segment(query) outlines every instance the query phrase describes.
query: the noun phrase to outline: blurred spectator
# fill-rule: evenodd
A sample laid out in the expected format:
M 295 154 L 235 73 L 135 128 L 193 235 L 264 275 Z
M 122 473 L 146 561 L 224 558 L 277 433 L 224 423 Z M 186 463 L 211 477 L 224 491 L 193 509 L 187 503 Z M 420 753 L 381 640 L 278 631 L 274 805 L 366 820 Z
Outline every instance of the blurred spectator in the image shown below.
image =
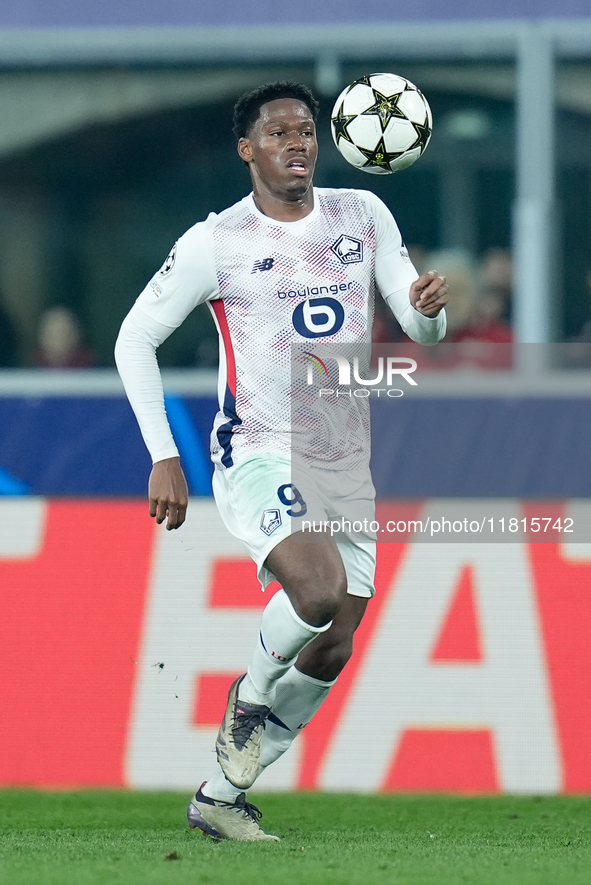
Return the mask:
M 16 367 L 19 362 L 19 344 L 15 326 L 10 316 L 4 307 L 0 304 L 0 367 Z
M 486 254 L 479 272 L 470 254 L 460 248 L 433 253 L 427 257 L 428 268 L 436 269 L 446 277 L 450 291 L 450 300 L 446 310 L 448 318 L 448 331 L 446 340 L 457 343 L 469 341 L 498 344 L 509 344 L 512 340 L 512 329 L 504 318 L 511 298 L 512 272 L 509 253 L 504 250 L 493 250 Z
M 480 282 L 479 289 L 482 294 L 495 299 L 499 302 L 499 307 L 496 312 L 499 317 L 506 322 L 510 324 L 513 289 L 513 264 L 510 250 L 499 248 L 491 248 L 483 255 L 480 265 Z
M 461 248 L 453 249 L 449 248 L 429 253 L 425 258 L 422 270 L 436 270 L 446 278 L 451 298 L 445 308 L 447 317 L 447 342 L 462 340 L 462 336 L 465 329 L 469 328 L 473 315 L 477 289 L 477 278 L 475 264 L 469 252 Z
M 409 250 L 418 274 L 433 268 L 446 277 L 450 292 L 450 299 L 446 309 L 448 329 L 445 342 L 457 345 L 454 349 L 436 348 L 437 354 L 426 355 L 423 348 L 419 348 L 423 359 L 441 367 L 476 366 L 489 369 L 507 368 L 512 364 L 511 348 L 495 345 L 509 345 L 512 341 L 512 331 L 506 317 L 510 309 L 512 286 L 512 266 L 510 253 L 502 249 L 494 249 L 486 253 L 479 268 L 469 252 L 458 247 L 428 252 L 420 246 L 411 246 Z M 409 341 L 380 299 L 377 298 L 373 337 L 375 343 Z M 591 337 L 591 320 L 588 331 Z
M 468 323 L 456 340 L 471 340 L 509 345 L 513 339 L 512 330 L 508 320 L 511 310 L 513 275 L 511 254 L 507 250 L 495 248 L 485 253 L 480 264 L 477 295 L 474 301 L 472 314 Z
M 82 342 L 82 336 L 79 322 L 71 310 L 62 306 L 55 306 L 47 309 L 41 316 L 37 333 L 37 349 L 35 353 L 35 364 L 40 367 L 58 369 L 88 368 L 94 365 L 94 357 L 92 353 Z
M 416 351 L 419 364 L 434 369 L 480 369 L 491 370 L 508 369 L 512 364 L 511 329 L 503 317 L 510 291 L 506 286 L 508 277 L 505 258 L 495 254 L 494 270 L 499 272 L 499 277 L 492 275 L 487 278 L 487 287 L 481 288 L 477 265 L 470 253 L 465 250 L 458 248 L 440 250 L 427 254 L 422 264 L 421 271 L 434 269 L 446 277 L 449 288 L 450 298 L 446 308 L 448 331 L 443 343 L 432 349 L 417 347 Z M 408 352 L 405 346 L 404 355 Z
M 482 292 L 476 297 L 469 323 L 455 335 L 454 341 L 465 341 L 469 340 L 502 344 L 510 344 L 513 339 L 512 330 L 508 323 L 503 319 L 503 303 L 498 296 L 493 293 Z

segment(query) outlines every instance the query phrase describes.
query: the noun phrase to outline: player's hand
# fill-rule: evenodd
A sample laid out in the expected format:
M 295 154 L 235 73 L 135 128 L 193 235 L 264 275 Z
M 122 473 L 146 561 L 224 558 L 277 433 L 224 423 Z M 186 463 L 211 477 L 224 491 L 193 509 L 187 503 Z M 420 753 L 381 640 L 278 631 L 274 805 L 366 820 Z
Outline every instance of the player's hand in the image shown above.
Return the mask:
M 186 479 L 177 456 L 175 457 L 156 462 L 153 466 L 150 476 L 148 490 L 150 516 L 155 517 L 158 524 L 162 524 L 167 519 L 166 530 L 177 529 L 185 522 L 188 499 L 188 489 Z
M 429 271 L 424 273 L 411 285 L 410 292 L 410 299 L 411 303 L 415 309 L 424 315 L 432 318 L 437 316 L 440 311 L 449 300 L 448 289 L 446 279 L 435 271 Z

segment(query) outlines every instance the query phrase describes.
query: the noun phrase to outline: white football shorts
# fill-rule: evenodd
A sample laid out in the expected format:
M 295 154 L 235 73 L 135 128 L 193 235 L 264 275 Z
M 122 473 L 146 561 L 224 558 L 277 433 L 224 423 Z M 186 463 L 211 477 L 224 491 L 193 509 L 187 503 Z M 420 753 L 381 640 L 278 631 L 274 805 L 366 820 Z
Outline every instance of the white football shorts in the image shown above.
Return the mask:
M 349 594 L 370 599 L 375 593 L 374 580 L 376 557 L 375 535 L 364 531 L 350 531 L 353 521 L 356 529 L 367 527 L 375 518 L 375 492 L 369 470 L 352 472 L 326 470 L 306 465 L 293 470 L 290 458 L 278 455 L 259 455 L 228 469 L 217 465 L 213 477 L 213 492 L 219 512 L 228 530 L 243 542 L 249 554 L 256 564 L 261 585 L 265 588 L 275 577 L 264 565 L 268 555 L 278 543 L 293 533 L 300 531 L 304 552 L 306 539 L 319 540 L 321 530 L 333 537 L 341 555 L 347 575 Z

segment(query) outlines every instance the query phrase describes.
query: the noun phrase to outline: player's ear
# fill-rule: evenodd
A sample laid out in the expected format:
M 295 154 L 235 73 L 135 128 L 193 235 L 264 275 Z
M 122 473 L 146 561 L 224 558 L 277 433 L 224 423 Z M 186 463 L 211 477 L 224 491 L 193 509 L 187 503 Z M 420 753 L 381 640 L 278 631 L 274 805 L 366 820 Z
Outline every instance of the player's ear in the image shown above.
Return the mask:
M 243 137 L 238 140 L 237 150 L 240 157 L 244 162 L 249 163 L 252 158 L 252 150 L 250 140 Z

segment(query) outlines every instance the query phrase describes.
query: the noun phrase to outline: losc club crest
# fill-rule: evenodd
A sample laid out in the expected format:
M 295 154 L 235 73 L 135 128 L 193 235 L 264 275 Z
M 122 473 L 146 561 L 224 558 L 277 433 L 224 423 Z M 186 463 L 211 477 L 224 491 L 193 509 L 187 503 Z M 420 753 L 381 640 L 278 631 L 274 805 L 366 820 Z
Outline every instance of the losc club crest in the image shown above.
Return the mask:
M 363 246 L 361 241 L 348 235 L 343 234 L 339 238 L 331 247 L 331 251 L 338 257 L 341 262 L 346 265 L 363 261 Z
M 268 509 L 263 512 L 260 525 L 260 530 L 268 536 L 270 536 L 282 523 L 280 509 Z

